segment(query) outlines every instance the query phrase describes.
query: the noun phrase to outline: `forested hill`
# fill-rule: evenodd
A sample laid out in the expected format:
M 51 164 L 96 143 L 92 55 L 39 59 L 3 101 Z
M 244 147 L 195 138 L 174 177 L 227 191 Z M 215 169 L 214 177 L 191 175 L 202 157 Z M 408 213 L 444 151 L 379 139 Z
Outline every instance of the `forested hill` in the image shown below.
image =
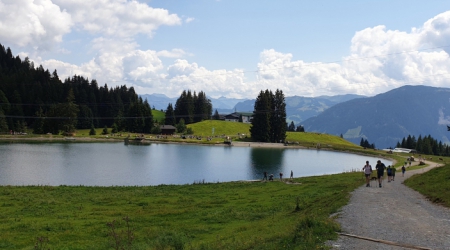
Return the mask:
M 115 127 L 119 130 L 148 133 L 152 130 L 153 121 L 150 104 L 138 97 L 133 88 L 124 86 L 109 88 L 106 84 L 100 88 L 95 80 L 90 81 L 82 76 L 74 76 L 61 81 L 56 71 L 51 72 L 41 66 L 36 66 L 26 58 L 22 60 L 19 56 L 14 56 L 11 50 L 0 44 L 0 133 L 6 133 L 10 131 L 24 132 L 26 127 L 33 128 L 33 133 L 52 133 L 57 134 L 61 132 L 71 133 L 78 129 L 97 127 Z

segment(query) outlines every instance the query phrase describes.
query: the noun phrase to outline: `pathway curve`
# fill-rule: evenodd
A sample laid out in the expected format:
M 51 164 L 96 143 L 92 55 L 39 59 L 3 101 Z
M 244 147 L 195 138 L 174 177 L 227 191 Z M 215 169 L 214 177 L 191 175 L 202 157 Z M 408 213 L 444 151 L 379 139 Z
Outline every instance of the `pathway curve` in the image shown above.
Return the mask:
M 334 249 L 444 249 L 450 249 L 450 209 L 432 203 L 419 193 L 405 186 L 403 181 L 414 174 L 421 173 L 438 166 L 435 162 L 426 162 L 429 167 L 416 170 L 406 171 L 404 178 L 401 171 L 397 171 L 395 181 L 388 182 L 386 175 L 381 189 L 376 181 L 371 181 L 371 187 L 362 186 L 352 192 L 350 201 L 338 214 L 338 219 L 343 233 L 379 240 L 387 242 L 382 243 L 341 235 L 338 240 L 327 243 Z M 389 242 L 399 243 L 402 247 L 389 244 Z M 404 247 L 408 245 L 419 248 Z

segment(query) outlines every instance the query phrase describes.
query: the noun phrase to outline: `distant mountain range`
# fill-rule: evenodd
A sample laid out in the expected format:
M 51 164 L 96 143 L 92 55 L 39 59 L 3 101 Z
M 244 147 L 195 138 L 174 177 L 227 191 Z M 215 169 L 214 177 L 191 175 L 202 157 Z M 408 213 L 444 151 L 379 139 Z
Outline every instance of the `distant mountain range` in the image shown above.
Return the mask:
M 361 138 L 367 139 L 369 143 L 374 143 L 377 148 L 395 147 L 397 143 L 409 135 L 414 135 L 417 139 L 419 135 L 426 136 L 430 135 L 434 138 L 445 143 L 449 143 L 450 132 L 447 131 L 446 125 L 450 124 L 450 89 L 424 86 L 404 86 L 373 97 L 359 98 L 337 104 L 325 110 L 315 117 L 312 117 L 302 122 L 306 131 L 312 131 L 337 135 L 343 135 L 344 138 L 354 143 L 359 145 Z
M 333 105 L 353 99 L 364 97 L 359 95 L 350 95 L 327 96 L 311 97 L 303 97 L 299 96 L 285 97 L 287 118 L 289 124 L 292 120 L 296 125 L 300 125 L 302 121 L 314 116 L 316 116 Z M 220 114 L 228 114 L 236 111 L 245 112 L 253 112 L 255 100 L 220 97 L 221 98 L 209 98 L 213 106 L 213 112 L 217 109 Z M 163 94 L 148 94 L 146 95 L 141 95 L 142 98 L 147 100 L 151 106 L 158 110 L 165 110 L 170 102 L 174 106 L 177 99 L 168 97 Z
M 419 135 L 426 136 L 430 135 L 439 141 L 449 144 L 450 133 L 445 125 L 450 125 L 450 89 L 424 86 L 404 86 L 373 97 L 368 97 L 357 95 L 348 95 L 309 97 L 294 96 L 285 98 L 287 118 L 287 123 L 293 121 L 296 125 L 303 125 L 306 131 L 332 134 L 338 136 L 342 134 L 345 139 L 359 145 L 361 138 L 366 139 L 370 144 L 374 143 L 377 148 L 395 147 L 397 143 L 409 135 L 414 135 L 417 139 Z M 213 110 L 223 114 L 231 113 L 235 111 L 246 112 L 253 112 L 255 100 L 220 97 L 216 99 L 210 98 L 213 105 Z M 168 103 L 175 104 L 177 98 L 170 98 L 161 94 L 141 95 L 156 109 L 166 110 Z

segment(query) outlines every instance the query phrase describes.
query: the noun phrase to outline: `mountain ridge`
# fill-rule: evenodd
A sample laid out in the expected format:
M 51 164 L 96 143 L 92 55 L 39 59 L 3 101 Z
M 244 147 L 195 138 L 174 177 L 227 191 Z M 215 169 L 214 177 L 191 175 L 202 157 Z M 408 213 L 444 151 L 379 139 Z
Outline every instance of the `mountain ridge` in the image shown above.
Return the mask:
M 446 125 L 450 124 L 450 89 L 424 86 L 422 85 L 417 86 L 406 85 L 372 97 L 358 98 L 337 104 L 321 113 L 315 117 L 311 117 L 303 122 L 306 131 L 325 133 L 336 135 L 343 135 L 344 138 L 354 143 L 359 144 L 361 138 L 366 139 L 371 143 L 374 143 L 377 148 L 395 147 L 397 142 L 410 135 L 418 136 L 420 135 L 425 136 L 429 135 L 445 143 L 449 143 Z

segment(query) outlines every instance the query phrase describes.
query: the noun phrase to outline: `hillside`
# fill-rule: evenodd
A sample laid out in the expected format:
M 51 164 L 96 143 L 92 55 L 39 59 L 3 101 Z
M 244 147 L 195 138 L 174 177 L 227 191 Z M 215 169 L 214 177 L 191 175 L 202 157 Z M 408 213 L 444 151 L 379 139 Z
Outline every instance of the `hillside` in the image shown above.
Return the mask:
M 345 102 L 337 104 L 318 115 L 303 122 L 306 131 L 312 131 L 337 135 L 342 134 L 344 138 L 358 145 L 362 138 L 367 139 L 370 143 L 374 143 L 377 148 L 395 147 L 396 143 L 409 135 L 413 135 L 417 137 L 420 135 L 429 135 L 445 143 L 449 143 L 449 135 L 446 125 L 450 123 L 450 88 L 439 88 L 424 86 L 404 86 L 373 97 L 355 99 Z

